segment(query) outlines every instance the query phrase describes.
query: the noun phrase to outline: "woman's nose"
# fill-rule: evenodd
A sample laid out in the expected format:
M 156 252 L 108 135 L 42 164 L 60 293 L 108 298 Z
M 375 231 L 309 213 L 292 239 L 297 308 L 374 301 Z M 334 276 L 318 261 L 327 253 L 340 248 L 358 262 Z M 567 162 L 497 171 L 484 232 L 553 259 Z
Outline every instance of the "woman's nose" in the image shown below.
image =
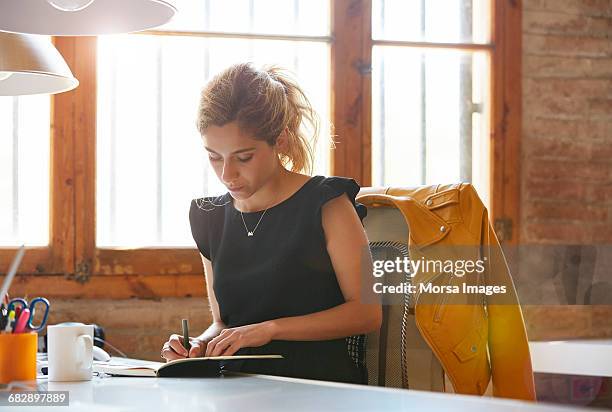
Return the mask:
M 229 161 L 225 161 L 223 165 L 222 176 L 222 180 L 223 180 L 225 184 L 229 185 L 238 178 L 237 170 Z

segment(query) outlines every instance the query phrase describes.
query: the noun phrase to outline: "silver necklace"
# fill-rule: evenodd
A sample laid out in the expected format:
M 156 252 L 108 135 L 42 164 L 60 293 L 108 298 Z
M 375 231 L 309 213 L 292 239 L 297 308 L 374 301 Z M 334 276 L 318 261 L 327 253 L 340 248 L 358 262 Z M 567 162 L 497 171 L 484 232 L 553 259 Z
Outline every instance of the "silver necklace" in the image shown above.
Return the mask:
M 258 221 L 256 225 L 252 231 L 248 231 L 250 230 L 248 229 L 244 219 L 243 213 L 241 210 L 240 213 L 242 218 L 243 224 L 247 233 L 247 236 L 251 237 L 252 236 L 253 236 L 263 217 L 266 213 L 268 209 L 269 208 L 266 208 L 261 216 Z

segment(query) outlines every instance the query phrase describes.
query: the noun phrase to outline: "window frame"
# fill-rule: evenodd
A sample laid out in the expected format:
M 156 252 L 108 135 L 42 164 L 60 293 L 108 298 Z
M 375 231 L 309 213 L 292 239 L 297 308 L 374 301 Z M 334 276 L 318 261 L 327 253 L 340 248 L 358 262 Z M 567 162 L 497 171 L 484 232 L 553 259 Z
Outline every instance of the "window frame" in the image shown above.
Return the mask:
M 50 240 L 48 247 L 28 249 L 10 293 L 21 295 L 33 293 L 65 298 L 148 298 L 205 296 L 202 263 L 196 248 L 98 249 L 95 244 L 96 218 L 96 42 L 96 37 L 54 37 L 54 43 L 80 82 L 78 89 L 52 96 L 51 109 Z M 371 55 L 373 44 L 371 33 L 371 0 L 332 0 L 331 5 L 330 81 L 332 86 L 330 108 L 337 144 L 331 156 L 331 174 L 355 178 L 362 186 L 371 186 Z M 521 5 L 513 0 L 491 1 L 492 35 L 490 50 L 491 55 L 490 148 L 490 216 L 499 238 L 510 244 L 518 243 L 520 206 L 520 176 L 516 173 L 520 158 L 521 114 Z M 0 270 L 7 268 L 18 248 L 1 248 L 0 253 Z

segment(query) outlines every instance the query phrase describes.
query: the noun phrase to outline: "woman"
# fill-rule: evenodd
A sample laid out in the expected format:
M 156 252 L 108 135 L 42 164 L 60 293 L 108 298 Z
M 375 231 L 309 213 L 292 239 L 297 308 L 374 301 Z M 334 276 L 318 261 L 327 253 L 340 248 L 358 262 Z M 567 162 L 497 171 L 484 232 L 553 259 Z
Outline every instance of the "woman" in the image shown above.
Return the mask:
M 362 372 L 350 358 L 345 337 L 367 333 L 381 327 L 381 305 L 361 303 L 360 299 L 362 252 L 371 265 L 367 239 L 361 221 L 365 215 L 365 207 L 354 202 L 359 188 L 353 179 L 305 175 L 312 167 L 313 151 L 306 132 L 308 125 L 313 135 L 317 134 L 317 116 L 300 87 L 277 68 L 257 69 L 250 64 L 237 64 L 217 75 L 202 91 L 197 124 L 212 166 L 219 179 L 230 190 L 226 195 L 193 200 L 191 205 L 190 220 L 192 234 L 202 256 L 213 322 L 199 337 L 190 338 L 191 348 L 189 353 L 183 348 L 182 337 L 173 334 L 164 345 L 161 356 L 168 360 L 189 357 L 243 354 L 281 354 L 286 358 L 278 361 L 250 360 L 234 368 L 246 372 L 347 382 L 363 382 Z

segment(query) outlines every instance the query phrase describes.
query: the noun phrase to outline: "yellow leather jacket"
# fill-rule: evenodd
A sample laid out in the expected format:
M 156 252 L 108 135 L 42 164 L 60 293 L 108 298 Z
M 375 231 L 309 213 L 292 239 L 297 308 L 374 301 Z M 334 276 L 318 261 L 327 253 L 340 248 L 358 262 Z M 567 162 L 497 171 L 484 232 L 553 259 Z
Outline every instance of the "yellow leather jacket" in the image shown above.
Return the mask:
M 457 393 L 483 395 L 492 377 L 493 396 L 529 400 L 535 400 L 535 391 L 529 349 L 522 314 L 512 279 L 500 245 L 489 222 L 487 210 L 471 184 L 461 183 L 411 188 L 362 188 L 357 200 L 368 207 L 397 207 L 402 213 L 409 227 L 408 243 L 412 262 L 421 259 L 482 259 L 484 270 L 481 274 L 460 276 L 434 270 L 417 272 L 414 276 L 412 284 L 457 285 L 464 283 L 474 286 L 483 285 L 504 286 L 505 293 L 486 294 L 482 293 L 430 293 L 426 291 L 415 294 L 415 319 L 419 331 L 440 362 Z

